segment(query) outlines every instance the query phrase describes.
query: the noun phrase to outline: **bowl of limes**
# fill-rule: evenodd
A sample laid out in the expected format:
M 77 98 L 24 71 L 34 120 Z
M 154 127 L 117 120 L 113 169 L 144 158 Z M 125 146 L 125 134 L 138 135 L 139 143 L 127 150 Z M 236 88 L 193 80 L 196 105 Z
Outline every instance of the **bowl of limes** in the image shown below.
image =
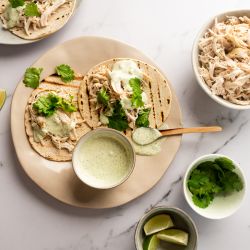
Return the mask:
M 141 219 L 137 225 L 135 233 L 135 244 L 137 250 L 162 250 L 166 249 L 177 250 L 197 250 L 197 245 L 198 233 L 195 225 L 192 219 L 185 212 L 180 209 L 172 207 L 155 207 L 144 215 Z

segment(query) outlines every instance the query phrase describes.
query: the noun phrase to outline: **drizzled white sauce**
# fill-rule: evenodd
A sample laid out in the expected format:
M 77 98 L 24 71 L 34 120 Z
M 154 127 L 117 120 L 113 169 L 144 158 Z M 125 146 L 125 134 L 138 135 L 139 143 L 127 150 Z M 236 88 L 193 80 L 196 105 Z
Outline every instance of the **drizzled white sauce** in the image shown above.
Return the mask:
M 111 84 L 114 91 L 121 95 L 125 91 L 131 92 L 132 90 L 131 85 L 130 87 L 129 80 L 132 78 L 137 78 L 142 79 L 143 75 L 142 72 L 137 65 L 133 60 L 120 60 L 115 63 L 110 74 L 111 80 Z

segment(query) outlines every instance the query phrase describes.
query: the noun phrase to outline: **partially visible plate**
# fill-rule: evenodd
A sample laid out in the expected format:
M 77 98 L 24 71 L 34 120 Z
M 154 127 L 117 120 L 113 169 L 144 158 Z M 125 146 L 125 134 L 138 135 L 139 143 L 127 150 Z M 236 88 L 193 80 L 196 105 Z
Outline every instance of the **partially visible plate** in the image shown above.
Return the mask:
M 93 208 L 105 208 L 118 206 L 126 203 L 138 197 L 146 192 L 154 186 L 162 177 L 176 154 L 181 142 L 181 136 L 172 136 L 167 139 L 162 148 L 162 152 L 157 155 L 150 157 L 137 156 L 136 163 L 134 171 L 128 180 L 118 187 L 108 190 L 96 190 L 85 185 L 78 179 L 74 173 L 71 162 L 60 163 L 47 160 L 36 153 L 31 147 L 26 136 L 24 124 L 24 112 L 27 101 L 33 89 L 24 87 L 22 81 L 18 84 L 13 97 L 11 111 L 11 131 L 14 144 L 18 159 L 24 170 L 31 179 L 46 192 L 57 199 L 65 203 L 75 206 Z M 56 66 L 63 63 L 71 65 L 76 71 L 84 74 L 93 66 L 105 60 L 117 57 L 138 59 L 157 67 L 152 60 L 136 49 L 128 45 L 118 41 L 99 37 L 82 37 L 66 42 L 49 51 L 44 55 L 32 66 L 44 68 L 42 78 L 53 73 Z M 166 122 L 170 128 L 182 126 L 180 108 L 174 91 L 171 87 L 173 99 L 170 114 Z
M 39 39 L 31 40 L 26 40 L 19 37 L 11 33 L 10 31 L 3 29 L 3 26 L 1 20 L 0 21 L 0 44 L 11 45 L 17 45 L 33 43 L 41 40 L 47 37 L 49 36 Z M 82 1 L 83 0 L 76 0 L 76 4 L 75 9 L 70 18 L 72 18 L 73 15 L 75 11 Z M 55 33 L 55 32 L 51 34 L 49 35 L 51 35 Z M 67 23 L 62 27 L 63 28 Z

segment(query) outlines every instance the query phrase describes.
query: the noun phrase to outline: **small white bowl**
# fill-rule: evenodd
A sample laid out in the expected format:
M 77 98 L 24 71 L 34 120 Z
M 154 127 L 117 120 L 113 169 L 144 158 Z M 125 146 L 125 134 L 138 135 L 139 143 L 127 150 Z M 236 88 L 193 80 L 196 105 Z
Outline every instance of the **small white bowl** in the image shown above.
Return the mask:
M 199 41 L 203 36 L 206 31 L 214 25 L 214 22 L 217 17 L 218 22 L 225 20 L 227 16 L 245 16 L 243 15 L 250 17 L 250 10 L 236 10 L 234 11 L 230 11 L 219 14 L 213 17 L 202 27 L 197 36 L 195 40 L 193 45 L 192 56 L 192 64 L 195 76 L 198 82 L 201 87 L 205 92 L 209 96 L 215 101 L 225 107 L 237 110 L 246 110 L 250 109 L 250 105 L 241 105 L 235 104 L 224 99 L 212 93 L 210 89 L 201 76 L 200 76 L 198 68 L 199 68 L 199 62 L 198 57 L 199 51 L 198 47 Z
M 184 195 L 187 202 L 193 210 L 202 216 L 211 219 L 220 219 L 225 218 L 231 215 L 237 211 L 240 207 L 243 201 L 246 191 L 246 180 L 242 170 L 238 163 L 237 163 L 227 156 L 218 154 L 209 154 L 200 157 L 190 164 L 186 171 L 183 181 L 183 185 Z M 205 161 L 213 160 L 219 157 L 224 157 L 232 160 L 235 166 L 235 170 L 234 171 L 238 174 L 241 179 L 243 183 L 243 189 L 239 192 L 235 192 L 227 196 L 223 197 L 215 197 L 211 204 L 206 208 L 200 208 L 193 203 L 192 198 L 192 194 L 189 190 L 187 184 L 188 180 L 193 169 L 194 169 L 201 163 Z
M 128 139 L 123 134 L 116 130 L 108 128 L 98 128 L 87 133 L 83 136 L 81 138 L 78 142 L 74 150 L 72 160 L 73 165 L 73 169 L 78 178 L 84 183 L 91 187 L 98 189 L 108 189 L 116 187 L 126 181 L 134 170 L 136 156 L 133 147 Z M 118 143 L 122 146 L 124 150 L 123 152 L 126 153 L 126 157 L 128 161 L 127 170 L 123 177 L 118 177 L 120 178 L 116 180 L 112 180 L 109 184 L 106 177 L 110 174 L 111 170 L 112 169 L 104 171 L 102 168 L 102 164 L 100 161 L 98 168 L 102 169 L 102 176 L 98 173 L 96 176 L 96 173 L 91 175 L 89 171 L 82 167 L 81 146 L 87 142 L 92 139 L 98 140 L 101 138 L 106 138 L 110 139 L 110 138 Z M 98 160 L 96 160 L 99 156 L 99 162 L 105 150 L 105 148 L 98 147 L 98 150 L 95 151 L 93 157 L 95 162 Z M 107 156 L 110 158 L 114 157 L 113 152 L 109 152 Z M 112 166 L 113 170 L 117 167 L 115 162 L 112 162 L 115 164 Z M 89 169 L 90 165 L 86 168 Z

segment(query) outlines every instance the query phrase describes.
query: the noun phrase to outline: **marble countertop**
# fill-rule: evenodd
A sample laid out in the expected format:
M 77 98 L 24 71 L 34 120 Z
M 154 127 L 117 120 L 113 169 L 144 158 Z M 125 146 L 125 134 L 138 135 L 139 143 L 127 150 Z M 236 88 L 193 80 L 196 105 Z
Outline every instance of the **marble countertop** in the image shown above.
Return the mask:
M 228 155 L 240 163 L 249 181 L 250 177 L 249 157 L 250 137 L 250 111 L 234 111 L 221 107 L 209 98 L 200 88 L 195 80 L 191 65 L 191 49 L 194 38 L 202 24 L 210 17 L 220 12 L 233 9 L 241 9 L 249 7 L 249 1 L 243 0 L 200 1 L 196 0 L 185 1 L 147 0 L 84 0 L 73 18 L 64 29 L 49 38 L 34 44 L 19 46 L 8 46 L 0 45 L 0 88 L 7 89 L 8 97 L 4 107 L 0 112 L 0 250 L 105 250 L 135 250 L 133 237 L 136 223 L 144 213 L 154 206 L 163 205 L 179 207 L 187 212 L 195 220 L 199 233 L 198 250 L 205 250 L 237 249 L 244 250 L 248 248 L 250 232 L 250 197 L 247 197 L 242 207 L 231 217 L 218 221 L 209 220 L 201 217 L 191 210 L 184 199 L 182 191 L 182 178 L 188 164 L 196 158 L 204 154 L 216 152 Z M 10 127 L 10 106 L 13 93 L 17 84 L 26 68 L 51 47 L 76 36 L 95 35 L 114 38 L 128 43 L 138 48 L 155 60 L 168 77 L 174 88 L 181 104 L 185 126 L 213 124 L 218 124 L 224 127 L 224 132 L 219 134 L 195 135 L 184 135 L 181 147 L 170 167 L 159 183 L 150 191 L 141 197 L 121 207 L 103 210 L 79 209 L 63 204 L 46 194 L 26 176 L 17 160 L 12 142 Z

